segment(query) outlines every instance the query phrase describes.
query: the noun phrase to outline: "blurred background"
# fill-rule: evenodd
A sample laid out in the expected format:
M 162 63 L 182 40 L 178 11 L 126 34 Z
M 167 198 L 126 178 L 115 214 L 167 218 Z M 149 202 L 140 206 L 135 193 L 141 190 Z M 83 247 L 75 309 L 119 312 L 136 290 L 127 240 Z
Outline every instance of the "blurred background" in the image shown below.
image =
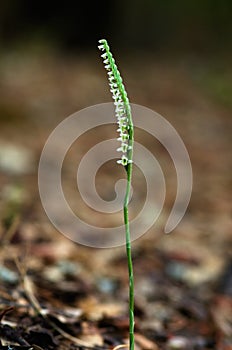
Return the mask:
M 34 164 L 28 165 L 28 169 L 36 168 L 41 150 L 49 134 L 59 121 L 80 109 L 94 104 L 111 101 L 105 74 L 97 47 L 99 38 L 107 38 L 123 75 L 131 101 L 152 108 L 170 121 L 183 138 L 190 153 L 196 175 L 192 203 L 196 200 L 198 204 L 194 209 L 199 212 L 204 208 L 224 211 L 215 199 L 222 196 L 221 187 L 229 185 L 230 179 L 229 145 L 231 128 L 232 86 L 231 51 L 232 22 L 230 18 L 232 7 L 231 1 L 174 1 L 114 1 L 88 4 L 71 1 L 66 3 L 19 1 L 10 1 L 1 2 L 0 39 L 1 52 L 0 63 L 0 116 L 2 145 L 1 150 L 3 179 L 13 166 L 17 169 L 17 152 L 14 148 L 14 143 L 30 149 Z M 170 202 L 167 198 L 167 204 L 170 208 L 175 196 L 175 173 L 167 155 L 158 142 L 138 133 L 136 137 L 144 141 L 146 146 L 160 153 L 170 175 Z M 199 190 L 202 185 L 201 198 L 194 197 L 194 192 Z M 201 176 L 202 166 L 207 172 L 207 176 Z M 225 177 L 220 186 L 216 183 L 221 177 Z M 211 197 L 210 208 L 206 205 Z M 9 150 L 15 159 L 8 156 Z M 26 164 L 22 163 L 21 167 L 27 168 Z M 91 136 L 84 142 L 90 142 Z
M 230 0 L 216 1 L 206 0 L 202 2 L 191 0 L 187 2 L 179 0 L 174 3 L 170 1 L 163 2 L 159 1 L 117 1 L 94 3 L 78 3 L 70 0 L 67 4 L 41 1 L 32 4 L 29 0 L 15 1 L 2 1 L 1 10 L 1 24 L 0 31 L 2 46 L 8 48 L 16 44 L 24 45 L 35 42 L 45 42 L 49 45 L 58 47 L 62 52 L 87 49 L 92 49 L 99 37 L 107 37 L 117 47 L 124 47 L 130 50 L 152 50 L 177 49 L 206 52 L 231 49 L 231 37 L 232 31 L 230 17 L 232 6 Z
M 37 170 L 40 154 L 47 138 L 58 123 L 74 112 L 94 104 L 112 101 L 97 45 L 99 39 L 104 38 L 108 40 L 124 79 L 131 102 L 146 106 L 161 114 L 174 126 L 186 145 L 192 163 L 194 180 L 192 198 L 187 212 L 183 220 L 172 235 L 163 237 L 163 227 L 175 199 L 176 189 L 175 169 L 166 151 L 157 141 L 137 130 L 136 139 L 153 152 L 163 169 L 167 186 L 165 205 L 157 225 L 142 239 L 135 242 L 135 253 L 144 263 L 137 262 L 136 268 L 137 276 L 143 279 L 137 293 L 153 301 L 150 290 L 160 300 L 151 283 L 160 273 L 179 287 L 171 292 L 176 293 L 182 282 L 185 287 L 183 295 L 187 296 L 186 287 L 196 291 L 200 302 L 214 302 L 222 316 L 213 320 L 223 335 L 222 320 L 228 305 L 214 300 L 214 292 L 231 297 L 232 292 L 231 251 L 232 210 L 231 206 L 232 172 L 231 150 L 232 76 L 232 2 L 228 0 L 183 1 L 136 0 L 89 2 L 68 1 L 64 2 L 20 0 L 22 1 L 2 0 L 0 16 L 0 189 L 1 241 L 16 244 L 35 244 L 30 262 L 34 274 L 43 267 L 32 259 L 41 259 L 49 253 L 36 245 L 51 240 L 51 246 L 68 244 L 49 222 L 40 203 L 37 181 Z M 108 128 L 98 134 L 90 133 L 77 142 L 65 161 L 64 185 L 67 196 L 78 214 L 97 223 L 102 223 L 102 214 L 89 211 L 74 194 L 76 165 L 87 150 L 106 135 L 115 137 L 115 133 Z M 101 293 L 103 288 L 94 274 L 96 265 L 111 282 L 110 262 L 117 253 L 124 257 L 124 248 L 109 254 L 92 250 L 93 267 L 86 259 L 84 247 L 76 246 L 65 253 L 62 248 L 52 251 L 57 259 L 71 259 L 93 272 L 89 277 L 92 284 Z M 101 169 L 96 180 L 97 188 L 103 197 L 110 200 L 114 196 L 112 176 L 117 179 L 125 175 L 120 167 L 112 174 L 114 161 Z M 136 197 L 139 203 L 144 199 L 145 191 L 142 174 L 135 167 L 134 186 L 142 196 Z M 118 224 L 120 216 L 104 218 L 106 224 Z M 123 270 L 114 269 L 114 278 L 122 279 Z M 231 339 L 231 324 L 226 337 Z M 1 250 L 2 261 L 7 258 Z M 137 206 L 132 214 L 136 216 Z M 165 297 L 172 299 L 170 293 Z M 147 255 L 149 263 L 145 263 Z

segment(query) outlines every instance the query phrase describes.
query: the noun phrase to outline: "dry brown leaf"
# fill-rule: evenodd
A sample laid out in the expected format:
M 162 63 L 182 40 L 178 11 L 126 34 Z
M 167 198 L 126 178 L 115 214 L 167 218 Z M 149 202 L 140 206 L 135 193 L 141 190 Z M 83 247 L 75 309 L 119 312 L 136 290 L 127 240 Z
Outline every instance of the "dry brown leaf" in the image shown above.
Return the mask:
M 82 301 L 78 304 L 79 307 L 88 318 L 95 321 L 99 320 L 103 317 L 117 317 L 121 315 L 125 312 L 125 308 L 124 305 L 119 303 L 120 302 L 114 303 L 99 303 L 96 298 L 92 297 L 89 297 Z
M 102 337 L 97 328 L 87 322 L 83 322 L 82 325 L 82 334 L 78 337 L 84 342 L 89 344 L 89 346 L 102 346 L 104 343 L 104 341 Z
M 141 334 L 135 333 L 135 342 L 144 350 L 159 350 L 159 347 L 152 341 L 148 339 L 144 336 Z

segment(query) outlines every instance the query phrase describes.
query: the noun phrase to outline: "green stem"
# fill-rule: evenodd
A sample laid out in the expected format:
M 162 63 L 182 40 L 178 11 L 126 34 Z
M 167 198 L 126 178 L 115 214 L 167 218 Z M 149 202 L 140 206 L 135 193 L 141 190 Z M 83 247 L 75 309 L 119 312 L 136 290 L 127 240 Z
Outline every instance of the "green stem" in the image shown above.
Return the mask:
M 134 287 L 133 266 L 131 250 L 131 239 L 130 232 L 129 215 L 128 208 L 130 197 L 130 192 L 132 176 L 132 163 L 128 163 L 125 167 L 127 174 L 127 184 L 125 196 L 124 201 L 124 220 L 126 235 L 126 245 L 127 259 L 129 279 L 129 333 L 130 345 L 129 349 L 134 350 Z M 132 161 L 133 153 L 133 145 L 134 133 L 130 107 L 127 110 L 127 115 L 129 122 L 129 137 L 130 143 L 132 147 L 128 154 L 128 159 Z

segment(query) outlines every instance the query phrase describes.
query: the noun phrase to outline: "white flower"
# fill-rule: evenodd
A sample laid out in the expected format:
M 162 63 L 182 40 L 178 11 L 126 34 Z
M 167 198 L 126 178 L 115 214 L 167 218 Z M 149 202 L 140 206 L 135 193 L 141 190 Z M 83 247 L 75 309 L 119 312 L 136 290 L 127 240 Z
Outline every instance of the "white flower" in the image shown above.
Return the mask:
M 121 146 L 116 150 L 122 153 L 121 159 L 116 162 L 121 165 L 125 166 L 133 161 L 128 160 L 128 151 L 133 148 L 129 145 L 129 137 L 128 130 L 130 129 L 129 125 L 129 121 L 126 116 L 126 112 L 125 99 L 127 100 L 127 94 L 124 88 L 120 74 L 115 63 L 115 60 L 110 52 L 109 47 L 106 41 L 105 39 L 99 40 L 100 45 L 98 47 L 100 50 L 105 51 L 101 56 L 103 58 L 103 62 L 107 71 L 108 79 L 109 80 L 110 92 L 112 93 L 112 97 L 114 101 L 115 111 L 116 116 L 117 120 L 119 136 L 117 140 L 121 142 Z
M 119 164 L 123 164 L 121 165 L 126 166 L 128 163 L 128 158 L 124 155 L 122 155 L 121 159 L 116 162 Z

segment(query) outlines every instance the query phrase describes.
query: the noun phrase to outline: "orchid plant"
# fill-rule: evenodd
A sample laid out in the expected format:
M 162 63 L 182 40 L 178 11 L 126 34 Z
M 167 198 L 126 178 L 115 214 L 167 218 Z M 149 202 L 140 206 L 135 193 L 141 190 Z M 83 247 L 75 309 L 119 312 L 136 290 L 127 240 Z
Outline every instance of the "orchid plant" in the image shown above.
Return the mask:
M 130 192 L 132 176 L 133 150 L 134 131 L 131 110 L 129 100 L 121 76 L 107 42 L 104 38 L 103 40 L 99 40 L 100 45 L 98 47 L 103 52 L 101 56 L 103 58 L 103 62 L 107 71 L 110 89 L 114 101 L 115 111 L 118 126 L 117 130 L 119 134 L 118 140 L 121 144 L 117 151 L 121 152 L 121 158 L 116 162 L 123 166 L 126 172 L 127 179 L 127 183 L 124 201 L 124 220 L 126 239 L 126 247 L 128 268 L 129 280 L 129 341 L 130 339 L 129 348 L 130 350 L 134 350 L 134 285 L 133 268 L 131 250 L 130 228 L 128 207 L 130 198 Z

